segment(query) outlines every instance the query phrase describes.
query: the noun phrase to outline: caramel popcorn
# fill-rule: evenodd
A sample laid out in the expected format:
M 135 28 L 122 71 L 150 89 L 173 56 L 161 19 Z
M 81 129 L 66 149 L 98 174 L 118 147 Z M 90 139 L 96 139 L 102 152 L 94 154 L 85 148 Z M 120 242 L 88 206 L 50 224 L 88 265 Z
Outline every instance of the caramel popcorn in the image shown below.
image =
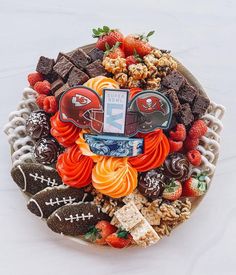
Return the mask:
M 160 87 L 161 78 L 148 78 L 146 81 L 146 89 L 151 90 L 158 90 Z
M 136 80 L 132 77 L 129 77 L 128 80 L 127 84 L 127 88 L 133 88 L 140 87 L 142 82 L 140 80 Z
M 152 66 L 157 66 L 158 62 L 158 58 L 156 58 L 156 56 L 152 53 L 149 54 L 143 57 L 144 62 L 148 68 Z
M 106 70 L 111 73 L 115 74 L 119 73 L 123 73 L 127 72 L 126 65 L 126 59 L 118 57 L 119 58 L 114 59 L 108 58 L 110 57 L 105 57 L 102 63 L 105 69 Z
M 119 73 L 114 75 L 114 80 L 116 80 L 119 84 L 120 87 L 126 87 L 128 79 L 128 78 L 127 74 L 123 73 Z
M 138 80 L 145 79 L 148 75 L 148 70 L 146 65 L 141 63 L 137 63 L 139 64 L 133 64 L 128 67 L 129 74 L 134 80 Z

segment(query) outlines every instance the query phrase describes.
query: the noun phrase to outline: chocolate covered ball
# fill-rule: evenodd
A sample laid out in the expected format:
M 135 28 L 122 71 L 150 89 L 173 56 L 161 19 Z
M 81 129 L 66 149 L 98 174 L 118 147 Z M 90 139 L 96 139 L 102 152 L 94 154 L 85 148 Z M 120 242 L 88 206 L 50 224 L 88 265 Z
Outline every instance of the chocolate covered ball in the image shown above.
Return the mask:
M 60 154 L 60 148 L 57 142 L 52 138 L 42 138 L 36 142 L 34 149 L 34 157 L 37 163 L 38 162 L 44 164 L 50 164 L 54 163 L 57 159 L 59 154 Z
M 41 111 L 33 111 L 29 116 L 26 122 L 26 131 L 28 135 L 34 139 L 40 139 L 40 138 L 48 136 L 50 132 L 50 124 L 48 115 L 45 112 Z
M 164 189 L 163 175 L 161 174 L 159 170 L 150 170 L 150 171 L 142 173 L 141 174 L 139 178 L 138 189 L 142 195 L 152 200 L 154 200 L 158 198 L 162 193 Z
M 183 154 L 179 153 L 173 153 L 167 157 L 163 165 L 163 174 L 167 177 L 176 179 L 182 182 L 188 179 L 190 175 L 191 169 L 191 165 L 187 159 Z

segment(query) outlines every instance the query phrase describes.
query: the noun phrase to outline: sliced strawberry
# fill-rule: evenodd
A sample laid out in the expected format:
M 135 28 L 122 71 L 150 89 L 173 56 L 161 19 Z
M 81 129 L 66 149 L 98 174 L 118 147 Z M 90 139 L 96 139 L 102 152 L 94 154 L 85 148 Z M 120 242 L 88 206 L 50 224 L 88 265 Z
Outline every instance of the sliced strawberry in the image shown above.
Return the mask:
M 184 183 L 183 188 L 182 196 L 191 197 L 195 197 L 202 196 L 207 190 L 207 184 L 205 180 L 205 175 L 201 174 L 199 176 L 195 177 L 191 177 Z
M 175 180 L 172 181 L 166 185 L 162 195 L 163 198 L 169 200 L 173 201 L 179 199 L 182 193 L 182 186 L 180 182 L 181 181 Z
M 169 134 L 171 139 L 175 141 L 184 141 L 186 137 L 186 129 L 184 125 L 182 124 L 177 124 L 175 128 L 175 130 L 171 130 Z
M 168 139 L 169 141 L 170 149 L 170 153 L 177 152 L 181 150 L 183 146 L 183 142 L 181 141 L 174 141 L 170 139 Z
M 127 231 L 119 229 L 117 232 L 110 235 L 106 238 L 106 243 L 112 247 L 117 248 L 124 248 L 130 245 L 132 240 L 132 236 Z
M 105 240 L 108 236 L 117 231 L 117 228 L 109 223 L 108 221 L 103 220 L 101 221 L 100 221 L 85 234 L 85 239 L 86 239 L 92 242 L 103 245 L 107 243 L 106 242 Z

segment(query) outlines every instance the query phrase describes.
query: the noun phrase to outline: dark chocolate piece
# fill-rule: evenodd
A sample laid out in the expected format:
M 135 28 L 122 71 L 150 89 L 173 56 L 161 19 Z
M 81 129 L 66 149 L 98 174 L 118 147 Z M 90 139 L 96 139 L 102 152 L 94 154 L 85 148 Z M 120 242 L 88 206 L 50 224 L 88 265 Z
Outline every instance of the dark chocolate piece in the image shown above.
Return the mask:
M 150 170 L 150 171 L 142 173 L 141 174 L 139 179 L 138 188 L 141 194 L 150 199 L 153 200 L 157 199 L 162 193 L 164 189 L 164 185 L 163 176 L 160 171 L 156 170 Z
M 169 99 L 171 103 L 173 108 L 173 112 L 174 114 L 178 112 L 180 108 L 180 103 L 177 95 L 175 90 L 173 89 L 168 89 L 168 90 L 163 92 L 164 95 Z
M 206 111 L 210 104 L 210 100 L 206 97 L 202 95 L 198 95 L 195 99 L 193 103 L 192 110 L 193 114 L 198 118 L 199 118 L 204 115 Z
M 102 61 L 104 56 L 104 52 L 101 50 L 97 48 L 93 48 L 88 54 L 88 55 L 91 59 L 92 63 L 93 62 L 99 59 L 100 60 Z
M 61 178 L 58 174 L 56 170 L 56 169 L 41 164 L 35 163 L 23 163 L 16 166 L 11 170 L 11 174 L 13 179 L 18 186 L 22 189 L 22 191 L 33 195 L 46 188 L 49 187 L 59 186 L 59 185 L 63 184 Z
M 97 60 L 92 63 L 86 66 L 86 71 L 87 73 L 90 77 L 91 78 L 102 75 L 106 75 L 106 71 L 102 64 L 103 63 L 99 60 Z
M 62 233 L 66 235 L 75 236 L 82 235 L 88 232 L 91 227 L 96 225 L 99 220 L 110 220 L 109 216 L 103 213 L 99 207 L 92 203 L 89 202 L 85 203 L 78 203 L 67 205 L 61 207 L 51 214 L 47 221 L 47 224 L 51 230 L 57 233 Z
M 184 83 L 186 84 L 182 86 L 178 92 L 178 94 L 177 94 L 179 99 L 181 103 L 192 103 L 194 99 L 198 94 L 198 91 L 192 86 L 188 83 Z
M 68 55 L 68 58 L 74 65 L 80 69 L 83 69 L 89 64 L 91 60 L 90 57 L 81 49 L 79 48 L 75 50 L 66 54 L 67 57 Z
M 69 75 L 68 80 L 67 82 L 70 87 L 78 85 L 82 85 L 83 84 L 87 81 L 89 80 L 89 76 L 85 73 L 79 69 L 75 67 L 71 70 L 71 71 Z
M 194 117 L 191 110 L 189 103 L 184 103 L 186 104 L 181 105 L 180 109 L 177 115 L 178 121 L 186 126 L 188 126 L 194 119 Z
M 169 89 L 174 89 L 175 91 L 179 91 L 180 87 L 184 84 L 186 80 L 185 79 L 178 71 L 172 71 L 172 72 L 163 78 L 161 83 L 166 87 L 171 88 Z
M 56 96 L 57 101 L 59 101 L 62 94 L 70 88 L 70 87 L 67 83 L 65 84 L 57 90 L 54 94 L 55 98 Z
M 47 218 L 56 210 L 62 206 L 69 204 L 81 202 L 91 201 L 93 197 L 93 196 L 87 193 L 85 193 L 83 189 L 74 188 L 70 187 L 61 186 L 57 187 L 53 187 L 45 189 L 34 195 L 29 201 L 27 205 L 27 208 L 34 214 L 42 218 Z
M 34 139 L 37 139 L 48 136 L 50 132 L 50 124 L 48 115 L 43 111 L 35 111 L 31 113 L 26 121 L 26 133 L 31 137 Z
M 48 75 L 52 70 L 55 63 L 54 59 L 46 58 L 48 57 L 41 56 L 39 59 L 36 69 L 36 71 L 43 74 L 44 75 Z
M 70 61 L 63 56 L 57 61 L 57 62 L 54 66 L 53 68 L 57 74 L 65 80 L 67 76 L 71 70 L 74 66 Z
M 174 154 L 170 154 L 166 159 L 163 165 L 163 173 L 168 179 L 172 179 L 173 178 L 181 181 L 181 183 L 182 183 L 189 178 L 191 170 L 191 166 L 189 162 L 185 156 L 183 154 L 179 153 L 172 153 Z
M 59 78 L 61 77 L 52 69 L 52 70 L 48 75 L 44 75 L 45 79 L 49 81 L 51 83 L 52 83 L 58 79 Z
M 34 149 L 34 155 L 35 161 L 40 163 L 43 164 L 50 164 L 54 163 L 57 159 L 60 153 L 60 149 L 59 145 L 55 139 L 49 137 L 47 138 L 42 138 L 36 142 Z
M 64 84 L 63 80 L 59 78 L 60 79 L 55 80 L 51 85 L 51 91 L 53 94 L 64 85 Z

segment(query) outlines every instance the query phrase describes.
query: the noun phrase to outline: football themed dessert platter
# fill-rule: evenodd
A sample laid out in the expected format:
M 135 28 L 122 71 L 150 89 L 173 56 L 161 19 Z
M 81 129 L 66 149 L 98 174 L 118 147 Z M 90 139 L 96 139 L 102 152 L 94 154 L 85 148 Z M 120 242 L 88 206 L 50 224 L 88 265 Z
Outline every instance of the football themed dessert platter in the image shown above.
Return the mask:
M 135 246 L 147 247 L 156 243 L 171 232 L 175 227 L 186 220 L 208 190 L 215 168 L 218 157 L 220 137 L 224 108 L 211 102 L 201 86 L 188 70 L 173 57 L 169 51 L 156 48 L 149 43 L 149 39 L 155 32 L 150 32 L 146 35 L 131 35 L 125 36 L 119 31 L 104 27 L 93 30 L 93 37 L 97 39 L 96 44 L 85 46 L 66 53 L 60 52 L 55 60 L 41 55 L 36 67 L 36 71 L 28 75 L 29 86 L 25 89 L 17 110 L 11 113 L 5 129 L 11 147 L 12 169 L 11 174 L 14 181 L 27 196 L 29 211 L 45 220 L 48 227 L 53 231 L 64 235 L 84 244 L 90 243 L 120 248 Z

